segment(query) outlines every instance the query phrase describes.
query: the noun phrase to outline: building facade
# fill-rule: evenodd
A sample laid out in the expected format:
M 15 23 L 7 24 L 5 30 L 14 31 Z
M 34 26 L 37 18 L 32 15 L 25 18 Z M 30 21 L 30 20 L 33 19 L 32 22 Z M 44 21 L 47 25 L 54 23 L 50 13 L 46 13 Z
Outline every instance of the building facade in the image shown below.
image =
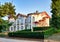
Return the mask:
M 49 26 L 49 22 L 50 16 L 45 12 L 39 12 L 37 11 L 33 13 L 29 13 L 28 15 L 19 14 L 18 13 L 17 18 L 12 25 L 11 27 L 10 25 L 9 31 L 15 31 L 28 29 L 32 29 L 34 27 L 48 27 Z M 12 18 L 12 20 L 13 20 L 13 19 Z
M 25 28 L 25 23 L 26 15 L 19 14 L 18 13 L 17 18 L 15 21 L 12 25 L 11 27 L 10 25 L 9 31 L 13 31 L 24 30 Z

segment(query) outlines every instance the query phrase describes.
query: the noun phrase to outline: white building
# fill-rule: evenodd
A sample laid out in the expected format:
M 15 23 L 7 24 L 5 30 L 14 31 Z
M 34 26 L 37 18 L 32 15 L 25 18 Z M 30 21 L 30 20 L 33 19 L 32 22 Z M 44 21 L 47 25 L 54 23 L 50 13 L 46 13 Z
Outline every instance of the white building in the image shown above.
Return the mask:
M 18 13 L 17 18 L 13 24 L 12 23 L 12 27 L 11 25 L 9 29 L 11 31 L 23 30 L 25 29 L 25 25 L 26 15 L 19 14 Z
M 45 12 L 40 12 L 36 11 L 35 13 L 31 13 L 26 16 L 26 15 L 19 14 L 17 15 L 17 19 L 15 21 L 11 27 L 10 25 L 9 31 L 15 31 L 28 29 L 32 29 L 34 27 L 42 27 L 49 26 L 49 22 L 50 16 Z

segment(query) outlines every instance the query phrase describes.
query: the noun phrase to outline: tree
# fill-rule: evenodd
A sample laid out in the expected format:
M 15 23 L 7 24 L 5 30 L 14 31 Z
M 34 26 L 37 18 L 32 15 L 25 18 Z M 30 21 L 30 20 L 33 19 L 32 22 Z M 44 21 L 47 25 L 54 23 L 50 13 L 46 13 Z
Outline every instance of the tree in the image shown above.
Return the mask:
M 8 2 L 4 3 L 6 4 L 0 5 L 0 16 L 3 17 L 7 15 L 12 15 L 13 17 L 16 13 L 15 12 L 15 6 L 11 4 L 13 3 Z
M 13 25 L 11 24 L 13 23 L 9 23 L 8 21 L 2 19 L 2 17 L 3 17 L 7 15 L 12 15 L 14 18 L 16 13 L 15 12 L 15 6 L 13 5 L 11 4 L 13 3 L 7 2 L 1 5 L 0 6 L 0 32 L 3 30 L 8 30 L 9 26 Z
M 4 31 L 8 31 L 9 27 L 13 24 L 11 23 L 9 23 L 8 20 L 4 20 L 3 20 L 1 25 L 0 23 L 0 32 Z
M 52 16 L 52 20 L 51 23 L 52 21 L 52 26 L 56 28 L 60 28 L 60 0 L 52 0 L 52 6 L 51 7 L 52 11 L 51 9 Z

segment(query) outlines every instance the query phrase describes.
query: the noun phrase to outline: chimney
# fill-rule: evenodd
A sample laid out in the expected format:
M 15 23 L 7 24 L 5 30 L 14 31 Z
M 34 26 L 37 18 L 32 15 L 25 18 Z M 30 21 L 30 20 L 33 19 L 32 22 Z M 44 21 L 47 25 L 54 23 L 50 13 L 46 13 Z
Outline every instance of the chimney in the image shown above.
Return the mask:
M 38 13 L 37 9 L 36 12 L 37 13 Z

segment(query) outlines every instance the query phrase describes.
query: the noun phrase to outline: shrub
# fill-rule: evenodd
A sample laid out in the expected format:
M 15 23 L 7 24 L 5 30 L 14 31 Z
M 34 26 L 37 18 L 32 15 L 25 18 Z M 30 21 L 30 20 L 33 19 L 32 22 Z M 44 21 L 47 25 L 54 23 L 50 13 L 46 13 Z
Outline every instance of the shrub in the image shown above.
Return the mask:
M 45 37 L 46 38 L 57 32 L 60 32 L 60 30 L 56 30 L 55 28 L 51 27 L 47 28 L 49 29 L 43 28 L 45 29 L 39 29 L 41 30 L 45 30 L 41 32 L 33 32 L 26 30 L 28 31 L 22 30 L 23 31 L 12 32 L 8 33 L 8 36 L 13 37 L 19 37 L 32 38 L 44 38 Z M 37 28 L 37 30 L 38 30 L 38 29 Z
M 43 39 L 44 37 L 44 33 L 42 32 L 31 32 L 23 31 L 21 32 L 12 32 L 8 33 L 8 36 L 11 37 L 19 37 L 30 38 L 39 38 Z
M 24 31 L 31 31 L 31 29 L 24 29 L 26 30 L 21 30 Z
M 33 27 L 34 32 L 35 31 L 42 30 L 46 30 L 50 28 L 51 27 Z
M 44 31 L 44 37 L 46 38 L 50 36 L 56 32 L 54 28 L 49 28 L 49 29 Z
M 54 31 L 56 32 L 54 33 L 59 33 L 60 31 L 60 29 L 58 29 Z

